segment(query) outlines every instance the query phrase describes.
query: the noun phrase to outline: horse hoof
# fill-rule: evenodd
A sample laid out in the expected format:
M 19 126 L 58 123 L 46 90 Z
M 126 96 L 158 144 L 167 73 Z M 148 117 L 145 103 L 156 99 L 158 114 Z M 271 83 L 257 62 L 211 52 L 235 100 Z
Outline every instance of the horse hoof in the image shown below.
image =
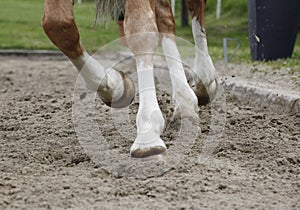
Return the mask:
M 217 91 L 217 85 L 218 87 L 217 80 L 218 79 L 214 79 L 208 86 L 209 87 L 205 87 L 205 86 L 200 80 L 198 83 L 194 88 L 194 91 L 198 99 L 198 105 L 206 105 L 210 103 L 214 98 Z
M 145 162 L 150 161 L 160 161 L 165 162 L 166 160 L 166 150 L 164 153 L 155 155 L 147 156 L 149 157 L 139 158 L 131 157 L 132 160 L 137 161 Z
M 196 110 L 189 108 L 185 106 L 179 106 L 177 107 L 176 107 L 172 117 L 171 121 L 181 121 L 183 119 L 187 119 L 193 123 L 191 124 L 198 124 L 200 121 L 200 119 Z
M 154 147 L 142 149 L 137 149 L 133 151 L 131 151 L 131 158 L 134 159 L 150 160 L 157 159 L 163 159 L 163 155 L 166 151 L 166 148 L 162 146 L 156 146 Z
M 135 95 L 135 87 L 133 82 L 130 77 L 129 77 L 124 73 L 120 71 L 119 72 L 121 75 L 123 80 L 124 90 L 123 94 L 119 99 L 114 101 L 113 99 L 110 101 L 105 101 L 105 99 L 100 96 L 100 97 L 105 104 L 113 108 L 122 108 L 127 106 L 131 104 L 134 99 Z

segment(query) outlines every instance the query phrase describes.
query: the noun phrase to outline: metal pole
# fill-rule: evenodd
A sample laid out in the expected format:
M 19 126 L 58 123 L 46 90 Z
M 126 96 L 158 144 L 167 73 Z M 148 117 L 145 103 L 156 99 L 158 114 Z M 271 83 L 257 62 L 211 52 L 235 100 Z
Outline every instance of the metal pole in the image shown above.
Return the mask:
M 229 63 L 227 62 L 234 56 L 235 52 L 239 49 L 241 44 L 240 45 L 240 40 L 236 38 L 223 38 L 223 45 L 224 61 L 225 63 Z M 236 47 L 233 51 L 229 57 L 228 56 L 228 46 L 227 42 L 229 41 L 235 41 L 237 42 L 237 46 Z
M 223 38 L 223 48 L 224 58 L 224 62 L 227 63 L 228 62 L 227 53 L 227 38 Z

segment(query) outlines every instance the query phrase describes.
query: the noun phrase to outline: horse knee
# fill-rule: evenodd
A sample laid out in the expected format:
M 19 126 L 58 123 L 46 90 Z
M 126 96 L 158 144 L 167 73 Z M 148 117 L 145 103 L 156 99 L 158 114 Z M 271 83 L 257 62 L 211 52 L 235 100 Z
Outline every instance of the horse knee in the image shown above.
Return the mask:
M 74 59 L 83 54 L 83 49 L 80 43 L 80 38 L 77 26 L 76 27 L 75 21 L 73 16 L 64 16 L 60 17 L 52 15 L 47 14 L 45 13 L 42 20 L 42 26 L 44 30 L 44 31 L 48 37 L 53 43 L 55 45 L 64 53 L 70 58 Z

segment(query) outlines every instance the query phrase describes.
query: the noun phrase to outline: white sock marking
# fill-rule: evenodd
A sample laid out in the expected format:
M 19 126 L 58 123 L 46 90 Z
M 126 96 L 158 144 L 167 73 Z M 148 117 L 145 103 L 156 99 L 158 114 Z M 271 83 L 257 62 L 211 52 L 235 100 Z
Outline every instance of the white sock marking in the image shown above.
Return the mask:
M 164 142 L 160 138 L 160 136 L 163 131 L 165 124 L 163 116 L 157 101 L 155 87 L 153 71 L 153 65 L 146 65 L 139 60 L 137 63 L 138 80 L 139 92 L 139 101 L 140 101 L 138 113 L 136 118 L 137 126 L 137 137 L 134 143 L 131 148 L 131 152 L 139 148 L 140 149 L 148 148 L 156 146 L 160 146 L 165 147 Z
M 183 104 L 187 104 L 192 105 L 194 110 L 197 110 L 197 98 L 195 94 L 188 84 L 186 76 L 183 67 L 181 57 L 177 48 L 175 41 L 174 41 L 169 38 L 165 36 L 163 36 L 162 41 L 162 46 L 166 59 L 172 83 L 173 91 L 173 98 L 175 101 L 176 105 Z
M 192 21 L 192 30 L 194 38 L 195 44 L 195 52 L 196 56 L 193 69 L 197 76 L 201 79 L 203 83 L 206 87 L 213 81 L 218 77 L 217 72 L 213 64 L 211 57 L 209 56 L 207 44 L 206 35 L 203 31 L 196 17 L 194 17 Z
M 109 90 L 111 95 L 114 97 L 114 101 L 118 99 L 122 96 L 123 92 L 122 78 L 120 74 L 120 73 L 113 69 L 109 69 L 105 70 L 103 66 L 85 51 L 84 51 L 83 55 L 76 59 L 71 59 L 71 61 L 78 70 L 79 70 L 80 74 L 84 80 L 86 85 L 86 88 L 93 91 L 97 91 L 99 87 L 99 86 L 106 90 L 106 91 Z

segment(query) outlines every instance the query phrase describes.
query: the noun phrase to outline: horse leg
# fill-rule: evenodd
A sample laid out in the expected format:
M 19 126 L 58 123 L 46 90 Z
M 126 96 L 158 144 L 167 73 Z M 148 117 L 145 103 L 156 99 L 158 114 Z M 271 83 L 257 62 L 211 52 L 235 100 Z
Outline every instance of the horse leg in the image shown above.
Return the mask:
M 43 29 L 49 38 L 70 60 L 79 71 L 80 71 L 81 75 L 85 81 L 87 88 L 98 93 L 103 102 L 113 107 L 123 107 L 129 105 L 133 99 L 134 95 L 134 84 L 126 75 L 113 69 L 106 70 L 106 69 L 87 53 L 80 41 L 80 36 L 75 21 L 73 11 L 73 0 L 44 0 L 44 15 L 42 21 Z
M 124 24 L 127 44 L 135 56 L 138 77 L 139 97 L 139 107 L 136 119 L 137 129 L 137 136 L 130 150 L 131 157 L 136 158 L 143 158 L 155 155 L 161 154 L 166 151 L 166 146 L 160 136 L 163 131 L 165 124 L 163 116 L 157 101 L 156 94 L 153 71 L 153 54 L 157 46 L 159 38 L 158 31 L 153 10 L 154 0 L 126 0 L 126 11 Z
M 175 112 L 174 117 L 179 117 L 179 113 L 182 117 L 186 117 L 198 120 L 198 102 L 197 98 L 195 94 L 189 85 L 186 77 L 179 52 L 176 45 L 175 38 L 175 24 L 170 3 L 169 4 L 169 0 L 156 0 L 155 10 L 156 14 L 156 19 L 159 31 L 162 37 L 162 47 L 165 55 L 172 83 L 173 93 L 172 97 L 174 101 L 175 105 Z
M 192 18 L 192 30 L 195 43 L 195 52 L 196 56 L 194 61 L 193 72 L 195 73 L 194 80 L 194 85 L 193 89 L 198 98 L 198 103 L 201 105 L 205 105 L 211 101 L 214 97 L 216 93 L 217 89 L 217 76 L 218 78 L 217 72 L 213 64 L 211 57 L 209 56 L 205 29 L 204 12 L 205 10 L 206 0 L 186 0 L 186 4 Z

